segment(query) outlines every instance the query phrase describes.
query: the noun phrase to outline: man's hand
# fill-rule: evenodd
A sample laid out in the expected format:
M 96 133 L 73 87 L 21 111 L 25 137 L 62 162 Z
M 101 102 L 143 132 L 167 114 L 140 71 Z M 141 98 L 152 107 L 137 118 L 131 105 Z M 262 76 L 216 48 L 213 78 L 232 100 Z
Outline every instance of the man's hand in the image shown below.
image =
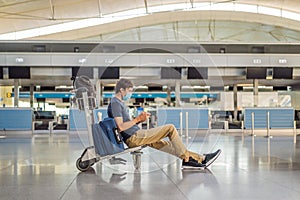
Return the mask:
M 140 115 L 135 118 L 136 123 L 138 123 L 146 121 L 146 120 L 150 115 L 150 113 L 142 112 Z

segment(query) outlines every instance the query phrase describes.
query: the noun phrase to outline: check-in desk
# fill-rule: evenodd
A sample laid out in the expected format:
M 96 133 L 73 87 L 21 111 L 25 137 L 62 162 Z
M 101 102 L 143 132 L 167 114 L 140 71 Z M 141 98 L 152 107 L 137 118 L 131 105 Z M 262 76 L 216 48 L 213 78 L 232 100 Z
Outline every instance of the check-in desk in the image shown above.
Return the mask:
M 56 112 L 54 111 L 34 111 L 33 131 L 34 135 L 35 133 L 40 134 L 44 133 L 46 134 L 50 134 L 53 128 L 53 124 L 56 123 Z
M 0 131 L 3 132 L 7 133 L 7 131 L 15 133 L 17 132 L 24 133 L 32 133 L 33 117 L 33 110 L 30 108 L 0 108 Z
M 58 117 L 56 122 L 52 122 L 51 126 L 50 124 L 51 133 L 55 134 L 56 133 L 65 133 L 69 131 L 69 116 L 67 115 L 62 115 Z
M 69 114 L 69 129 L 71 132 L 74 131 L 86 131 L 87 129 L 87 124 L 85 116 L 85 112 L 78 109 L 70 109 Z M 107 117 L 107 108 L 105 107 L 101 108 L 100 108 L 93 110 L 94 117 L 94 121 L 97 122 L 101 120 L 106 117 Z
M 252 130 L 257 130 L 256 132 L 260 130 L 264 130 L 266 131 L 273 130 L 277 130 L 282 135 L 288 134 L 288 132 L 294 131 L 295 126 L 294 125 L 294 109 L 290 107 L 284 108 L 262 108 L 257 107 L 253 108 L 245 108 L 243 113 L 244 115 L 244 129 L 254 131 Z M 280 131 L 278 130 L 283 130 L 284 131 Z
M 172 107 L 169 107 L 165 108 L 157 108 L 157 125 L 159 126 L 167 124 L 172 124 L 178 129 L 209 129 L 209 112 L 208 108 L 204 107 L 205 108 L 184 108 Z

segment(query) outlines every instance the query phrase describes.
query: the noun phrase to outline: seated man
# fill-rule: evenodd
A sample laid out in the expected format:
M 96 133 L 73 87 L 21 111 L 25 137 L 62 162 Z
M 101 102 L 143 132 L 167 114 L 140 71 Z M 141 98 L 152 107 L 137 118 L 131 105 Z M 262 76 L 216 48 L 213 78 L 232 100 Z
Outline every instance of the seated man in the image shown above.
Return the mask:
M 136 125 L 146 120 L 150 115 L 149 113 L 143 112 L 138 116 L 135 119 L 131 120 L 128 111 L 128 109 L 123 102 L 129 100 L 132 94 L 133 90 L 133 85 L 131 81 L 127 79 L 121 79 L 116 83 L 115 93 L 115 97 L 112 98 L 110 103 L 108 107 L 108 116 L 114 118 L 120 132 L 125 142 L 130 148 L 139 146 L 146 145 L 159 150 L 176 156 L 182 159 L 182 168 L 196 168 L 203 169 L 207 167 L 214 162 L 221 152 L 221 150 L 217 150 L 216 152 L 204 155 L 201 155 L 191 151 L 188 151 L 184 145 L 174 125 L 170 124 L 153 128 L 146 130 L 141 129 Z M 168 136 L 169 141 L 162 140 Z

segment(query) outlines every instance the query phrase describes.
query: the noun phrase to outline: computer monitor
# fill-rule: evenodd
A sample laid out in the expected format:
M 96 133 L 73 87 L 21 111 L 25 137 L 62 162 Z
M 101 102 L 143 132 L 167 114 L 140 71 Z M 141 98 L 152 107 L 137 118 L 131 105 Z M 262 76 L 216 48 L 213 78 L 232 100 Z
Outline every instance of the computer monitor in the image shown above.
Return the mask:
M 181 79 L 181 74 L 182 68 L 180 67 L 162 67 L 161 70 L 161 79 Z
M 261 67 L 248 67 L 247 70 L 246 78 L 249 79 L 266 79 L 267 68 Z
M 89 77 L 91 79 L 93 79 L 94 78 L 93 73 L 94 75 L 93 71 L 93 67 L 72 67 L 72 77 L 78 77 L 83 75 Z
M 9 67 L 9 79 L 29 79 L 31 78 L 30 67 Z
M 293 77 L 293 68 L 283 67 L 274 67 L 273 70 L 273 79 L 292 79 Z
M 101 79 L 119 79 L 120 74 L 120 70 L 119 67 L 99 67 L 98 70 L 98 78 Z
M 206 67 L 188 67 L 187 78 L 188 79 L 207 79 L 208 77 L 208 68 Z

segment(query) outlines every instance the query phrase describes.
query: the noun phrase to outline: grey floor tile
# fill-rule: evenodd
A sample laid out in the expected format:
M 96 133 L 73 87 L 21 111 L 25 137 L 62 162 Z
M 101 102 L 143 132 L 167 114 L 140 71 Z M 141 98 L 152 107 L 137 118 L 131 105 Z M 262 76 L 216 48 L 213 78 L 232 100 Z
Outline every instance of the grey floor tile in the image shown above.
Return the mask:
M 144 153 L 142 157 L 142 168 L 140 172 L 135 171 L 130 153 L 120 157 L 128 161 L 126 165 L 113 165 L 107 160 L 95 164 L 89 171 L 84 173 L 77 170 L 75 164 L 76 160 L 81 154 L 87 141 L 84 137 L 75 134 L 70 136 L 66 135 L 49 136 L 45 135 L 15 137 L 9 137 L 0 140 L 0 199 L 41 199 L 46 200 L 51 199 L 106 199 L 128 199 L 132 200 L 139 199 L 179 200 L 186 199 L 192 200 L 205 199 L 273 199 L 299 199 L 300 193 L 300 145 L 294 145 L 291 137 L 275 137 L 270 140 L 262 137 L 243 137 L 239 134 L 232 135 L 228 134 L 211 133 L 207 131 L 190 132 L 190 139 L 182 138 L 189 149 L 201 153 L 206 153 L 221 148 L 223 152 L 215 163 L 205 170 L 181 170 L 181 160 L 174 157 L 149 148 L 144 149 Z

